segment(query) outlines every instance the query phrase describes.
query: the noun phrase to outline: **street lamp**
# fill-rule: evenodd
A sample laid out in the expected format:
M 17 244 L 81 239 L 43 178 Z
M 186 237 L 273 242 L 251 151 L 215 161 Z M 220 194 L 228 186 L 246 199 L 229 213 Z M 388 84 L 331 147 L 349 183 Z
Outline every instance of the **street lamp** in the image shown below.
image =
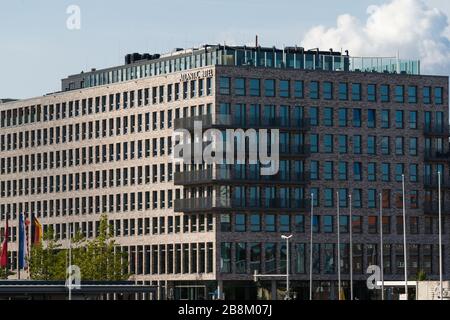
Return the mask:
M 289 241 L 292 237 L 294 235 L 285 236 L 287 235 L 282 235 L 281 238 L 286 240 L 286 252 L 287 258 L 286 277 L 286 293 L 285 300 L 290 300 L 290 295 L 289 276 L 290 259 L 289 250 Z

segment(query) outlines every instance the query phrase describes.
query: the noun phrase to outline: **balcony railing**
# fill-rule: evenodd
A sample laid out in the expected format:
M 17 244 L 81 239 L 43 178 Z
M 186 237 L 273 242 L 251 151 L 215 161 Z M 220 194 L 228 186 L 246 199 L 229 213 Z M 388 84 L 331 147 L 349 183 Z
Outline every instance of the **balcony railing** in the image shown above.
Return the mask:
M 304 118 L 295 120 L 278 117 L 267 119 L 254 119 L 250 118 L 244 119 L 238 119 L 228 114 L 216 114 L 214 117 L 210 114 L 205 115 L 181 118 L 175 119 L 174 124 L 175 130 L 180 129 L 194 130 L 195 126 L 195 122 L 201 122 L 202 129 L 219 128 L 234 128 L 251 129 L 249 128 L 258 129 L 274 129 L 300 131 L 309 131 L 311 127 L 309 118 Z
M 438 180 L 437 176 L 424 176 L 423 179 L 423 184 L 425 188 L 430 189 L 437 189 L 438 187 Z M 449 189 L 450 187 L 450 179 L 446 179 L 441 176 L 441 188 L 444 189 Z
M 429 150 L 425 150 L 424 160 L 426 161 L 433 162 L 450 162 L 450 152 L 436 151 Z
M 435 126 L 425 126 L 423 132 L 425 136 L 436 137 L 449 137 L 450 135 L 450 126 L 448 125 L 442 125 L 438 126 L 434 125 Z
M 260 175 L 260 171 L 252 172 L 242 172 L 233 167 L 229 168 L 223 168 L 219 167 L 214 169 L 210 168 L 202 170 L 187 171 L 174 173 L 174 181 L 175 185 L 194 185 L 215 183 L 215 182 L 224 184 L 235 183 L 259 183 L 266 184 L 270 183 L 285 184 L 307 184 L 310 180 L 310 172 L 293 173 L 289 174 L 280 173 L 273 175 Z
M 227 197 L 218 198 L 207 197 L 203 198 L 175 199 L 174 208 L 175 212 L 196 212 L 221 210 L 235 210 L 242 211 L 246 210 L 257 211 L 262 210 L 267 211 L 278 210 L 280 209 L 290 211 L 294 210 L 303 212 L 309 209 L 309 201 L 306 199 L 288 199 L 278 198 L 261 200 L 259 199 L 252 200 L 234 199 Z
M 438 201 L 425 201 L 423 205 L 425 214 L 436 215 L 439 213 L 439 205 Z M 442 201 L 444 202 L 441 202 L 441 213 L 444 214 L 450 214 L 450 202 L 445 201 L 446 202 Z

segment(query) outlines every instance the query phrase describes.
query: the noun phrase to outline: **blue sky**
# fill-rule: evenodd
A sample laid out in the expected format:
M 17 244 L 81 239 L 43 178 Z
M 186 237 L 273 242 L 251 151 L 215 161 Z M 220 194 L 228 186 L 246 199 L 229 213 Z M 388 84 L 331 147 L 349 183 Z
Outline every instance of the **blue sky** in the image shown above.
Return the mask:
M 342 14 L 348 14 L 365 23 L 368 5 L 379 5 L 393 0 L 323 0 L 319 1 L 279 0 L 275 1 L 257 0 L 130 0 L 126 1 L 100 0 L 33 0 L 1 0 L 0 8 L 0 98 L 26 98 L 60 90 L 60 78 L 94 67 L 99 68 L 121 64 L 126 53 L 139 52 L 164 53 L 176 47 L 189 47 L 206 43 L 253 43 L 255 34 L 259 34 L 261 45 L 276 46 L 300 44 L 310 29 L 319 25 L 329 28 L 336 26 L 336 18 Z M 66 25 L 66 8 L 73 4 L 81 8 L 81 30 L 67 30 Z M 424 0 L 428 6 L 440 8 L 445 14 L 450 14 L 450 4 L 444 0 Z

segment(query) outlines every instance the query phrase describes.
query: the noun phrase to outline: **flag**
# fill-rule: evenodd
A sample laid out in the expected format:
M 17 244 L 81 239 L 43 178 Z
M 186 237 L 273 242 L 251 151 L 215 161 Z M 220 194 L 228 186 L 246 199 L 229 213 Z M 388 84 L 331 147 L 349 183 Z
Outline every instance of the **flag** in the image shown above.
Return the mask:
M 0 266 L 0 267 L 5 268 L 7 268 L 8 262 L 8 239 L 9 235 L 8 216 L 6 219 L 6 226 L 4 234 L 4 239 L 2 243 L 1 249 Z
M 36 218 L 34 214 L 32 214 L 31 217 L 31 244 L 32 246 L 41 243 L 43 235 L 42 229 L 42 225 L 38 219 Z
M 25 223 L 25 218 L 23 213 L 19 214 L 19 237 L 18 260 L 19 270 L 22 269 L 27 269 L 28 265 L 27 264 L 26 258 L 27 254 L 27 241 Z

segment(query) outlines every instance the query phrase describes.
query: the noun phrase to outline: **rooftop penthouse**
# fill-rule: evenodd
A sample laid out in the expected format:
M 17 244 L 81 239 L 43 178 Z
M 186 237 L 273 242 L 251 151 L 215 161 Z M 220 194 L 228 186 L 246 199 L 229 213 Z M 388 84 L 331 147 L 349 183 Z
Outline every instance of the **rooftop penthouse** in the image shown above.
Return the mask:
M 66 91 L 105 85 L 143 78 L 173 73 L 213 65 L 222 65 L 271 68 L 283 68 L 290 69 L 359 72 L 369 72 L 416 75 L 420 75 L 420 60 L 404 60 L 393 57 L 384 58 L 378 57 L 350 57 L 348 50 L 343 53 L 331 50 L 327 51 L 321 51 L 317 49 L 306 50 L 301 47 L 287 47 L 280 49 L 273 47 L 260 47 L 213 45 L 205 45 L 200 48 L 183 49 L 178 48 L 167 54 L 143 54 L 135 53 L 125 55 L 125 65 L 98 70 L 92 69 L 88 72 L 84 72 L 62 79 L 62 91 Z

